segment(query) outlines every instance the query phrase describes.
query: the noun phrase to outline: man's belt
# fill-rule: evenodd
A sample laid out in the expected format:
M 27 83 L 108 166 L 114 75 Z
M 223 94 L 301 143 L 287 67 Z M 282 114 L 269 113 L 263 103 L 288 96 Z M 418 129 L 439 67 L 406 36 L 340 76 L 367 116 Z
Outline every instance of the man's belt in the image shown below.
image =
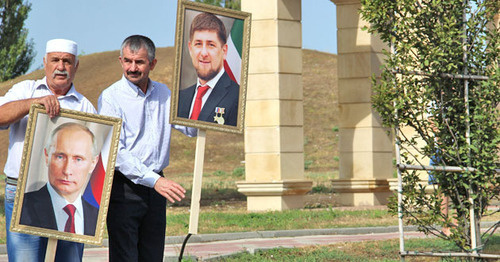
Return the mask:
M 5 182 L 7 183 L 5 184 L 17 186 L 18 179 L 16 178 L 6 177 Z

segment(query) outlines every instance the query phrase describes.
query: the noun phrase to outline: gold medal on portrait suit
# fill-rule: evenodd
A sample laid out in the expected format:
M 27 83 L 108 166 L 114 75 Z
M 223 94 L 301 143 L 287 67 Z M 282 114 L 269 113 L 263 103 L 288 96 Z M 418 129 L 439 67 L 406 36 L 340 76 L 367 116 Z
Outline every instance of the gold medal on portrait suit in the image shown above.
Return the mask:
M 225 121 L 222 115 L 224 114 L 225 110 L 225 108 L 216 107 L 215 110 L 216 115 L 214 117 L 214 121 L 218 123 L 219 124 L 223 125 Z

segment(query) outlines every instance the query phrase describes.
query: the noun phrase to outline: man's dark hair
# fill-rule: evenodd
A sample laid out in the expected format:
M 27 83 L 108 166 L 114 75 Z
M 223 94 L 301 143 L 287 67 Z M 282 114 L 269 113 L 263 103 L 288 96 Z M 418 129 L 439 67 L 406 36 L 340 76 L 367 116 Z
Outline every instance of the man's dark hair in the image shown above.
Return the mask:
M 194 34 L 194 32 L 207 30 L 216 32 L 220 41 L 221 41 L 222 45 L 226 44 L 227 38 L 226 33 L 226 29 L 222 21 L 217 17 L 213 14 L 209 13 L 201 13 L 194 18 L 191 24 L 190 33 L 190 39 L 191 41 Z
M 141 35 L 131 35 L 124 40 L 121 46 L 120 52 L 120 56 L 123 56 L 123 48 L 128 47 L 131 51 L 135 52 L 141 49 L 141 48 L 145 48 L 147 51 L 148 55 L 148 59 L 151 64 L 155 58 L 155 46 L 152 40 L 149 38 L 145 36 Z

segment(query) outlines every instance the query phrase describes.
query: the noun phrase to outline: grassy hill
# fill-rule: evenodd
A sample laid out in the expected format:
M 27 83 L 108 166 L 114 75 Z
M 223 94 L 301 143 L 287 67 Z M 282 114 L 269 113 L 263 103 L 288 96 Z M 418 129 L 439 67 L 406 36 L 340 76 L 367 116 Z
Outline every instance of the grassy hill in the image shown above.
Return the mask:
M 304 137 L 305 163 L 306 171 L 315 172 L 332 172 L 338 168 L 337 127 L 338 114 L 337 101 L 337 55 L 309 50 L 303 50 L 303 64 L 304 122 Z M 80 65 L 74 82 L 77 90 L 87 97 L 97 108 L 97 100 L 100 92 L 121 77 L 121 68 L 118 60 L 119 50 L 87 55 L 80 57 Z M 236 168 L 244 166 L 244 139 L 243 135 L 230 134 L 207 131 L 204 172 L 224 171 L 230 173 Z M 187 138 L 178 132 L 174 131 L 172 137 L 170 166 L 166 170 L 170 176 L 177 174 L 188 173 L 193 171 L 196 138 Z M 157 53 L 158 64 L 150 76 L 153 80 L 165 83 L 169 86 L 173 84 L 172 77 L 175 51 L 173 47 L 158 48 Z M 43 78 L 44 70 L 38 70 L 29 74 L 4 82 L 0 83 L 0 95 L 4 95 L 12 85 L 23 80 Z M 7 155 L 8 141 L 8 131 L 2 130 L 0 134 L 0 172 L 2 172 Z

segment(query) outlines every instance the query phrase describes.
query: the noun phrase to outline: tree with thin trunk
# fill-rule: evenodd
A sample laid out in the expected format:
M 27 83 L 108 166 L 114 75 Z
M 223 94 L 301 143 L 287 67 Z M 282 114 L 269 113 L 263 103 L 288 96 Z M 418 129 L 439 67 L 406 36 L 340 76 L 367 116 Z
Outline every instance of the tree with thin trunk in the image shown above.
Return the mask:
M 27 17 L 31 7 L 31 4 L 27 3 L 23 3 L 23 0 L 0 0 L 0 82 L 1 82 L 14 78 L 27 72 L 35 55 L 33 48 L 34 45 L 32 40 L 27 41 L 28 31 L 24 27 L 24 22 Z
M 499 107 L 500 93 L 500 71 L 499 67 L 500 39 L 498 24 L 493 22 L 500 9 L 500 1 L 472 0 L 362 0 L 361 16 L 370 23 L 369 32 L 377 35 L 386 43 L 390 50 L 385 50 L 385 59 L 380 76 L 373 77 L 373 104 L 386 126 L 406 131 L 395 133 L 396 142 L 402 147 L 401 162 L 408 165 L 429 166 L 429 158 L 438 166 L 459 168 L 462 172 L 432 171 L 432 183 L 422 183 L 422 172 L 403 170 L 402 215 L 407 222 L 418 226 L 421 231 L 452 241 L 465 252 L 481 251 L 482 246 L 500 225 L 498 221 L 478 238 L 478 250 L 473 250 L 471 230 L 471 215 L 478 224 L 483 218 L 498 211 L 487 209 L 493 201 L 498 201 L 500 192 L 500 176 L 496 171 L 499 167 L 500 123 Z M 450 212 L 443 212 L 443 198 L 449 199 Z M 397 204 L 393 198 L 390 205 L 392 212 L 397 212 Z M 449 233 L 441 229 L 450 229 Z

